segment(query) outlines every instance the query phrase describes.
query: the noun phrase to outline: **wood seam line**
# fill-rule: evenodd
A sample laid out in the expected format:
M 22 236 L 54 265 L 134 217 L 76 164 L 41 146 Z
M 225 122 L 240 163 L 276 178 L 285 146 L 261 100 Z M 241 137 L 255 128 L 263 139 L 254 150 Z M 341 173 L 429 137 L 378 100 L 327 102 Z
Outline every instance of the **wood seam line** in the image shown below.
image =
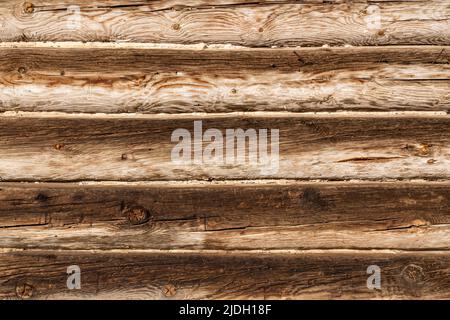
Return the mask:
M 440 249 L 439 250 L 433 249 L 428 250 L 420 249 L 416 250 L 406 249 L 303 249 L 299 250 L 289 249 L 269 249 L 265 250 L 261 249 L 230 249 L 154 249 L 68 249 L 38 249 L 16 248 L 0 247 L 0 254 L 7 253 L 21 252 L 26 253 L 44 253 L 48 252 L 59 253 L 82 254 L 168 254 L 177 255 L 181 254 L 222 255 L 236 255 L 245 254 L 254 255 L 260 254 L 264 255 L 281 254 L 299 255 L 306 254 L 332 254 L 353 255 L 362 254 L 366 255 L 387 254 L 397 255 L 400 254 L 412 254 L 433 255 L 450 254 L 450 250 Z
M 267 180 L 263 179 L 234 178 L 236 179 L 228 178 L 205 178 L 204 180 L 198 179 L 163 180 L 155 180 L 151 179 L 147 180 L 134 180 L 130 181 L 120 180 L 109 180 L 105 179 L 93 180 L 78 179 L 64 180 L 40 180 L 28 179 L 14 180 L 4 179 L 0 180 L 0 183 L 6 183 L 23 185 L 28 184 L 41 186 L 45 184 L 60 184 L 86 186 L 92 185 L 105 186 L 121 185 L 126 186 L 145 186 L 149 183 L 161 183 L 168 182 L 173 184 L 177 184 L 193 182 L 213 186 L 215 182 L 217 184 L 226 182 L 241 183 L 247 183 L 250 181 L 258 181 L 263 182 Z M 268 178 L 267 181 L 276 181 L 280 180 L 291 181 L 299 183 L 306 183 L 311 182 L 312 184 L 317 183 L 325 184 L 330 183 L 356 183 L 385 183 L 396 184 L 405 182 L 412 184 L 418 182 L 425 184 L 436 183 L 447 184 L 450 180 L 446 178 L 433 177 L 423 178 L 378 178 L 350 179 L 341 178 L 331 179 L 303 178 Z
M 376 187 L 379 186 L 395 186 L 446 185 L 450 185 L 450 180 L 446 179 L 438 180 L 414 179 L 402 179 L 370 180 L 361 179 L 341 180 L 311 179 L 301 180 L 303 179 L 235 179 L 213 180 L 212 181 L 191 179 L 187 180 L 142 180 L 142 181 L 86 180 L 75 182 L 40 182 L 0 181 L 0 187 L 22 187 L 26 188 L 43 187 L 60 187 L 65 188 L 85 186 L 86 187 L 122 187 L 151 187 L 155 186 L 168 187 L 204 187 L 229 185 L 240 186 L 271 186 L 294 185 L 328 185 L 332 186 L 349 185 L 363 185 Z
M 104 119 L 124 119 L 128 120 L 141 119 L 175 120 L 178 119 L 189 120 L 227 118 L 234 118 L 238 117 L 247 118 L 290 118 L 294 117 L 299 119 L 304 118 L 375 118 L 432 118 L 437 117 L 450 118 L 450 115 L 445 111 L 386 111 L 378 112 L 356 111 L 322 112 L 292 112 L 262 111 L 240 112 L 214 113 L 198 112 L 173 114 L 171 113 L 145 114 L 141 113 L 117 113 L 113 114 L 107 113 L 76 113 L 58 112 L 52 111 L 48 112 L 44 111 L 40 112 L 16 111 L 6 111 L 0 114 L 0 118 L 55 118 Z
M 52 48 L 57 49 L 106 49 L 118 50 L 123 49 L 156 49 L 160 50 L 162 49 L 178 51 L 180 50 L 193 51 L 254 51 L 273 53 L 280 51 L 315 51 L 320 50 L 324 52 L 335 51 L 339 51 L 343 52 L 347 51 L 358 50 L 369 52 L 375 50 L 390 50 L 394 49 L 399 50 L 419 49 L 417 50 L 432 49 L 450 49 L 450 45 L 396 45 L 374 46 L 333 46 L 327 47 L 319 46 L 303 47 L 297 46 L 268 48 L 270 47 L 252 47 L 227 44 L 207 44 L 203 43 L 189 44 L 157 43 L 121 42 L 96 42 L 60 41 L 48 41 L 44 42 L 0 42 L 0 49 L 48 49 Z

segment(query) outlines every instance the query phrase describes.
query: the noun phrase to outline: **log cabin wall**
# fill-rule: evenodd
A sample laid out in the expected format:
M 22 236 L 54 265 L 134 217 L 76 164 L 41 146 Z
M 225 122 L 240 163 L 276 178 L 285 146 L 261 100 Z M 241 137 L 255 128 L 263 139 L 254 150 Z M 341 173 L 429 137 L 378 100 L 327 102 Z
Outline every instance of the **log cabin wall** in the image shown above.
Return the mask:
M 2 0 L 0 10 L 0 299 L 104 298 L 109 299 L 237 299 L 446 299 L 450 298 L 450 35 L 450 0 L 326 0 L 281 1 L 213 0 L 93 0 Z M 193 132 L 195 121 L 201 121 L 203 133 L 208 129 L 279 129 L 279 169 L 266 175 L 249 163 L 177 165 L 170 156 L 175 144 L 170 137 L 178 127 Z M 67 289 L 67 267 L 80 266 L 82 289 Z M 368 267 L 375 265 L 381 269 L 381 288 L 367 288 Z

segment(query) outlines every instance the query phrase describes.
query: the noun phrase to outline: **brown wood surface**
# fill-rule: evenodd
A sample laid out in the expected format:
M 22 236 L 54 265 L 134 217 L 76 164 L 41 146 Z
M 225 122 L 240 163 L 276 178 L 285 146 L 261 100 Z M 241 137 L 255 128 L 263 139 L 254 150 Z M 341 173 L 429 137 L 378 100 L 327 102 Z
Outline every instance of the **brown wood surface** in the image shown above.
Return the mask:
M 440 0 L 428 1 L 342 1 L 319 3 L 312 1 L 305 3 L 294 1 L 264 1 L 260 3 L 245 1 L 215 1 L 207 6 L 207 1 L 195 1 L 186 5 L 184 1 L 74 1 L 36 1 L 9 0 L 1 2 L 0 11 L 3 27 L 0 36 L 0 41 L 107 41 L 175 43 L 223 43 L 250 46 L 277 46 L 368 45 L 392 45 L 411 44 L 426 45 L 435 44 L 444 45 L 450 43 L 449 23 L 450 9 L 447 1 Z M 81 18 L 77 20 L 68 9 L 70 5 L 80 5 Z M 373 5 L 378 8 L 379 18 L 374 17 Z
M 289 254 L 277 253 L 232 253 L 161 252 L 145 253 L 65 252 L 46 251 L 28 252 L 0 252 L 0 297 L 12 299 L 98 298 L 111 299 L 139 298 L 154 299 L 184 299 L 188 298 L 207 299 L 305 299 L 318 298 L 400 299 L 448 299 L 450 291 L 450 255 L 439 252 L 418 253 L 404 252 L 381 252 L 375 253 L 356 251 L 332 252 L 298 252 Z M 69 265 L 78 265 L 81 270 L 81 290 L 68 290 L 66 286 L 67 275 L 66 270 Z M 366 271 L 371 264 L 381 267 L 381 289 L 369 290 L 366 285 L 367 276 Z
M 154 0 L 0 0 L 0 299 L 135 299 L 450 299 L 450 0 L 329 0 L 284 1 L 280 0 Z M 201 121 L 205 129 L 279 129 L 279 171 L 267 174 L 256 164 L 175 164 L 171 159 L 173 130 L 185 128 L 193 135 L 194 121 Z M 81 290 L 69 290 L 66 285 L 68 266 L 81 267 Z M 368 266 L 381 267 L 381 289 L 367 289 Z M 249 145 L 232 150 L 238 153 Z
M 149 48 L 81 44 L 37 46 L 0 46 L 0 110 L 122 113 L 168 113 L 262 111 L 327 112 L 340 110 L 357 111 L 450 111 L 450 47 L 431 46 L 340 48 L 255 49 Z
M 4 183 L 0 185 L 0 247 L 50 249 L 215 249 L 219 250 L 254 249 L 342 249 L 349 248 L 372 249 L 450 249 L 450 217 L 449 213 L 450 199 L 449 183 L 360 183 L 334 182 L 322 183 L 281 181 L 263 182 L 229 182 L 220 183 L 194 183 L 100 184 L 79 185 L 75 184 L 24 184 Z

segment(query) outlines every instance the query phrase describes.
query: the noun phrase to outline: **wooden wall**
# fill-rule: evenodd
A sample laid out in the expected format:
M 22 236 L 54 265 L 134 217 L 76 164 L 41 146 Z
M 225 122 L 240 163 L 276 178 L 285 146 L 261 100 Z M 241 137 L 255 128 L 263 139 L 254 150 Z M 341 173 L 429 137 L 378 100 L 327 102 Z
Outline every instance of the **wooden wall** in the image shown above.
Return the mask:
M 59 298 L 240 299 L 450 299 L 450 0 L 306 0 L 300 1 L 182 0 L 2 0 L 0 10 L 0 299 L 52 299 Z M 201 120 L 204 128 L 279 129 L 279 170 L 266 176 L 250 165 L 176 165 L 171 160 L 171 133 L 178 128 L 193 129 L 193 122 Z M 68 265 L 81 266 L 82 290 L 69 290 L 66 286 Z M 381 289 L 367 289 L 367 266 L 381 267 Z

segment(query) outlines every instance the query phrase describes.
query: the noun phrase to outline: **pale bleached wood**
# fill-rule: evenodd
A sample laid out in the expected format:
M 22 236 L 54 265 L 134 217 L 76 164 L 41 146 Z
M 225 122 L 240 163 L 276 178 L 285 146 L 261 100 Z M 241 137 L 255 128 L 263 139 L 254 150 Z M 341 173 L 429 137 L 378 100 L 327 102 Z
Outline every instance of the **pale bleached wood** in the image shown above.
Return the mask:
M 39 251 L 0 252 L 0 298 L 17 299 L 143 299 L 364 299 L 448 299 L 450 291 L 450 255 L 445 252 L 366 252 L 362 251 L 277 253 L 267 252 L 224 253 L 220 252 L 184 252 L 118 253 L 79 251 L 71 252 Z M 66 288 L 67 267 L 76 264 L 81 268 L 81 290 L 70 290 Z M 371 290 L 367 289 L 367 269 L 372 264 L 381 268 L 381 289 Z
M 450 111 L 450 86 L 449 47 L 389 47 L 313 49 L 260 49 L 256 50 L 236 49 L 178 49 L 100 48 L 85 46 L 64 48 L 59 45 L 44 47 L 0 47 L 0 110 L 87 112 L 102 112 L 106 113 L 129 112 L 152 113 L 258 111 L 321 111 L 354 110 L 386 111 L 401 110 Z
M 219 249 L 223 250 L 266 249 L 344 249 L 348 248 L 371 249 L 450 249 L 450 220 L 448 213 L 450 202 L 450 190 L 448 182 L 381 183 L 329 182 L 325 183 L 280 181 L 264 182 L 227 182 L 217 183 L 191 183 L 161 182 L 141 184 L 24 184 L 0 183 L 0 248 L 67 249 Z
M 289 114 L 281 113 L 251 114 L 200 115 L 121 116 L 24 113 L 0 116 L 0 177 L 7 181 L 137 180 L 236 179 L 281 178 L 298 179 L 381 179 L 390 178 L 409 179 L 413 178 L 446 179 L 450 176 L 450 119 L 449 115 L 409 114 Z M 269 166 L 247 161 L 243 164 L 220 163 L 208 164 L 175 164 L 171 158 L 171 153 L 177 142 L 171 142 L 171 136 L 175 129 L 186 129 L 193 135 L 194 121 L 202 121 L 203 132 L 211 127 L 217 129 L 225 136 L 225 129 L 279 129 L 279 170 L 273 172 L 263 171 Z M 249 153 L 247 148 L 238 151 Z
M 262 4 L 245 1 L 215 1 L 210 5 L 205 5 L 205 0 L 185 3 L 170 1 L 167 5 L 160 1 L 153 2 L 117 1 L 96 1 L 92 4 L 81 0 L 81 18 L 77 20 L 67 8 L 75 3 L 71 1 L 59 1 L 54 5 L 48 1 L 31 1 L 8 0 L 1 3 L 0 12 L 3 26 L 0 36 L 0 41 L 119 41 L 142 42 L 193 43 L 226 43 L 250 46 L 299 45 L 303 46 L 346 45 L 450 44 L 449 11 L 448 2 L 439 0 L 418 2 L 412 1 L 383 1 L 379 2 L 365 1 L 360 2 L 304 3 L 292 1 L 276 3 L 266 2 Z M 380 18 L 375 17 L 371 5 L 379 8 Z

